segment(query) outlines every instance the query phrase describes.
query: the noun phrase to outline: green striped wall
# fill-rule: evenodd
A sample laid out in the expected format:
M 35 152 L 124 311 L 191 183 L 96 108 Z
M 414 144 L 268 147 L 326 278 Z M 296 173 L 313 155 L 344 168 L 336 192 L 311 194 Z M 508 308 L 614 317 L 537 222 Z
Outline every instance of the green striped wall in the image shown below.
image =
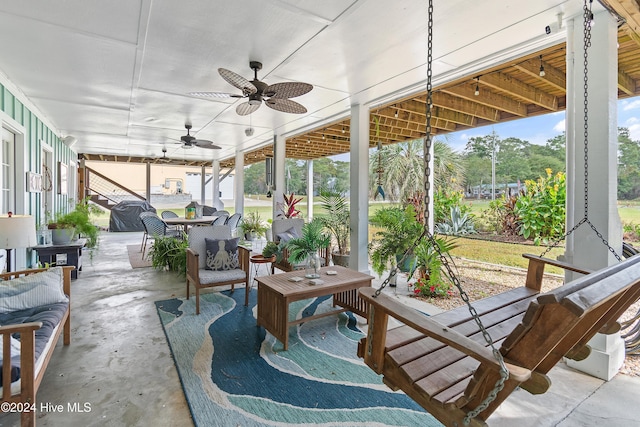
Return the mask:
M 27 170 L 42 174 L 41 140 L 53 147 L 54 165 L 61 161 L 68 165 L 71 160 L 77 160 L 77 154 L 64 144 L 61 140 L 49 127 L 45 126 L 41 119 L 22 104 L 16 96 L 0 83 L 0 109 L 10 117 L 25 128 L 25 143 L 27 147 Z M 58 212 L 68 208 L 68 198 L 75 198 L 75 195 L 70 194 L 62 196 L 57 194 L 55 188 L 56 170 L 51 171 L 54 180 L 52 213 Z M 41 193 L 26 193 L 28 202 L 28 213 L 36 216 L 36 223 L 39 224 L 43 219 L 39 218 L 42 200 Z

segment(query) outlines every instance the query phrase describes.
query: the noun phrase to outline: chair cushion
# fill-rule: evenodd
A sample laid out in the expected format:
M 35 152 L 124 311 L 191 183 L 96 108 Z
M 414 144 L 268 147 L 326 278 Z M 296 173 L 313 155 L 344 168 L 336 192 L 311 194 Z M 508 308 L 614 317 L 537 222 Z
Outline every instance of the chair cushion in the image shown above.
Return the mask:
M 205 269 L 217 271 L 230 270 L 237 269 L 239 265 L 238 258 L 238 246 L 239 238 L 225 239 L 213 239 L 205 238 L 206 256 L 206 264 Z
M 281 233 L 277 234 L 278 241 L 282 242 L 286 242 L 285 243 L 294 238 L 296 238 L 300 237 L 297 232 L 293 227 L 292 227 L 287 230 Z
M 190 228 L 188 237 L 189 247 L 190 248 L 200 255 L 198 258 L 199 269 L 205 269 L 206 265 L 206 247 L 205 238 L 216 239 L 230 239 L 232 236 L 230 228 L 224 225 L 218 225 L 214 226 L 194 226 Z
M 53 267 L 46 271 L 6 281 L 0 281 L 0 313 L 8 313 L 61 302 L 68 302 L 68 299 L 64 293 L 63 288 L 63 271 L 62 267 Z
M 239 269 L 220 271 L 216 271 L 203 269 L 199 269 L 199 279 L 201 284 L 204 285 L 222 282 L 226 282 L 236 280 L 241 280 L 246 279 L 246 274 L 243 270 Z

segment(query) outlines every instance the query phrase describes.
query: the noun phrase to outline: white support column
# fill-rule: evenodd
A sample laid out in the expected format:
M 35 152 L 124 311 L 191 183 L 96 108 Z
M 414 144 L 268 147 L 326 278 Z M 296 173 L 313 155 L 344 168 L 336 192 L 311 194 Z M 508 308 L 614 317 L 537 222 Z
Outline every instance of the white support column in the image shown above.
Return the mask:
M 350 268 L 362 272 L 368 272 L 368 192 L 369 136 L 369 108 L 361 105 L 351 105 L 350 147 L 350 227 L 351 231 L 350 238 L 350 257 L 349 262 Z
M 280 135 L 274 135 L 274 158 L 273 162 L 274 168 L 273 173 L 274 185 L 272 205 L 273 209 L 273 218 L 275 219 L 279 211 L 277 207 L 279 203 L 284 203 L 283 194 L 285 190 L 285 169 L 286 147 L 286 139 Z
M 146 200 L 150 205 L 151 203 L 151 166 L 150 162 L 146 162 L 146 173 L 145 190 Z
M 622 237 L 621 224 L 617 210 L 617 27 L 615 19 L 606 11 L 595 14 L 595 24 L 591 30 L 591 46 L 588 50 L 588 184 L 588 219 L 617 252 L 621 253 Z M 584 118 L 583 55 L 584 47 L 582 21 L 575 20 L 572 44 L 575 52 L 567 52 L 568 60 L 573 60 L 573 75 L 566 80 L 573 84 L 567 88 L 567 115 L 571 114 L 567 121 L 573 128 L 567 132 L 567 147 L 572 156 L 567 158 L 568 165 L 567 172 L 567 204 L 571 206 L 572 222 L 566 226 L 572 227 L 585 216 L 584 181 L 585 176 L 584 159 Z M 593 230 L 586 224 L 578 228 L 568 239 L 566 259 L 576 265 L 591 269 L 604 267 L 617 261 Z
M 219 210 L 224 209 L 224 205 L 220 198 L 220 164 L 219 160 L 214 160 L 212 163 L 212 206 Z
M 235 213 L 240 213 L 244 215 L 244 153 L 237 150 L 235 158 L 235 166 L 234 187 L 234 191 Z
M 617 252 L 621 255 L 622 237 L 621 223 L 617 210 L 617 54 L 617 22 L 608 12 L 603 11 L 594 15 L 595 24 L 591 28 L 591 46 L 588 50 L 588 97 L 587 101 L 588 115 L 587 119 L 588 127 L 588 190 L 587 218 Z M 584 104 L 583 21 L 577 20 L 573 24 L 572 40 L 567 43 L 567 61 L 574 63 L 567 67 L 567 126 L 572 126 L 567 131 L 567 203 L 568 207 L 567 227 L 572 227 L 585 216 L 585 204 L 584 183 L 585 175 L 584 154 Z M 604 380 L 609 380 L 616 374 L 624 360 L 624 342 L 618 334 L 606 336 L 598 334 L 589 343 L 592 350 L 590 356 L 579 362 L 567 359 L 567 365 Z M 598 269 L 618 262 L 588 224 L 582 224 L 567 240 L 565 259 L 579 267 Z M 570 280 L 579 275 L 567 274 L 565 280 Z
M 429 203 L 426 209 L 428 216 L 428 220 L 427 224 L 429 232 L 432 234 L 434 233 L 434 228 L 435 224 L 434 217 L 434 193 L 435 189 L 434 184 L 434 167 L 435 161 L 434 140 L 432 139 L 429 151 L 429 170 L 430 172 L 428 178 L 429 186 L 428 190 L 429 198 Z
M 205 185 L 206 187 L 206 170 L 205 165 L 201 166 L 201 188 L 200 203 L 201 205 L 205 205 L 206 190 Z
M 314 192 L 313 173 L 313 160 L 308 160 L 307 163 L 307 203 L 308 221 L 311 221 L 313 218 L 313 196 Z

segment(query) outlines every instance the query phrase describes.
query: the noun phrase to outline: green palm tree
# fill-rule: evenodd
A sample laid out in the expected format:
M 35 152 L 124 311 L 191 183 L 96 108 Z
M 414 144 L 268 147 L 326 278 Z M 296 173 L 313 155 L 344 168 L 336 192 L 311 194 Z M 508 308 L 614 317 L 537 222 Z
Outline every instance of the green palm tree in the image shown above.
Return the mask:
M 383 147 L 380 152 L 381 160 L 384 170 L 382 185 L 389 199 L 393 201 L 404 201 L 415 193 L 423 190 L 424 174 L 423 151 L 423 139 L 417 139 Z M 461 156 L 452 150 L 446 140 L 434 139 L 434 188 L 439 189 L 461 189 L 461 184 L 464 180 L 464 169 Z M 370 192 L 374 194 L 377 184 L 378 152 L 374 151 L 370 159 Z

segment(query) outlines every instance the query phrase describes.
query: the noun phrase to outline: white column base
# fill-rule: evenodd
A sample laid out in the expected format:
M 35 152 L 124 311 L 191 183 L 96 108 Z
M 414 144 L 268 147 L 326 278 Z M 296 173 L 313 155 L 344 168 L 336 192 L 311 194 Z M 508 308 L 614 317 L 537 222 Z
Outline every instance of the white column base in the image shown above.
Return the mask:
M 588 343 L 591 347 L 591 354 L 585 359 L 581 361 L 576 361 L 564 358 L 568 366 L 598 378 L 608 381 L 612 379 L 617 373 L 623 364 L 625 356 L 625 344 L 619 333 L 608 335 L 598 333 Z

